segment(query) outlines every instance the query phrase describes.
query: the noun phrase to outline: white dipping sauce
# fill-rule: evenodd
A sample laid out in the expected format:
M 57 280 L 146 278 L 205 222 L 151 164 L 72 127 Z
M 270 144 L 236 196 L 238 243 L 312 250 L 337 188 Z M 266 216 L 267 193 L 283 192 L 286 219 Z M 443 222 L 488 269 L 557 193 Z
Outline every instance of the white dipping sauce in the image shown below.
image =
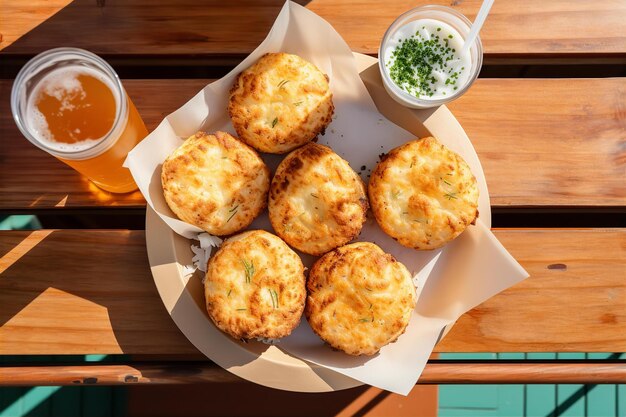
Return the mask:
M 471 69 L 471 57 L 469 52 L 461 56 L 460 54 L 464 41 L 458 31 L 448 24 L 434 19 L 419 19 L 400 27 L 387 41 L 384 51 L 384 57 L 385 69 L 394 83 L 401 89 L 415 97 L 425 100 L 436 100 L 445 99 L 456 94 L 469 80 Z

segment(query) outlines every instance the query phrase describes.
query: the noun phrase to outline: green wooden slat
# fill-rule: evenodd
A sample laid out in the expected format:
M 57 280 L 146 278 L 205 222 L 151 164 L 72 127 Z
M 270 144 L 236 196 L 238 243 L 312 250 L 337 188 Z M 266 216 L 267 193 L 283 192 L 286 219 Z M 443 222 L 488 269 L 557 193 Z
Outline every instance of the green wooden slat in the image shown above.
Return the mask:
M 518 416 L 523 417 L 525 408 L 525 388 L 524 384 L 503 384 L 498 386 L 498 404 L 499 416 L 508 417 Z M 526 355 L 523 353 L 498 353 L 497 358 L 503 360 L 524 360 Z
M 81 391 L 82 397 L 82 415 L 92 417 L 107 417 L 112 416 L 112 387 L 106 386 L 84 386 Z
M 0 389 L 0 417 L 13 417 L 22 415 L 23 401 L 22 397 L 29 388 L 15 387 L 8 387 Z
M 547 417 L 554 416 L 553 412 L 556 406 L 556 385 L 552 384 L 540 384 L 536 385 L 528 385 L 526 388 L 526 401 L 525 405 L 526 409 L 526 415 L 530 417 Z M 554 360 L 558 356 L 554 353 L 527 353 L 527 360 Z
M 586 387 L 582 384 L 560 384 L 556 386 L 557 392 L 557 398 L 556 415 L 559 417 L 582 417 L 586 415 L 586 403 L 585 399 L 586 393 Z
M 18 415 L 19 417 L 22 413 L 22 395 L 26 392 L 27 388 L 17 387 L 4 387 L 0 389 L 0 417 L 5 417 Z M 0 364 L 6 364 L 13 363 L 18 361 L 18 356 L 0 355 Z
M 617 359 L 620 357 L 619 356 L 613 353 L 607 353 L 601 352 L 603 353 L 587 353 L 587 359 L 593 359 L 598 360 L 598 359 L 602 360 L 607 359 Z
M 478 409 L 482 411 L 492 410 L 496 411 L 498 407 L 498 385 L 456 385 L 450 385 L 440 386 L 439 393 L 439 398 L 440 410 L 447 409 Z M 443 417 L 446 413 L 439 415 Z
M 587 416 L 604 417 L 612 417 L 617 415 L 618 399 L 617 400 L 618 389 L 617 385 L 601 384 L 597 385 L 588 385 L 586 400 L 587 402 Z M 587 359 L 617 359 L 619 356 L 609 353 L 587 353 Z
M 597 417 L 613 417 L 617 415 L 617 385 L 603 384 L 598 385 L 589 385 L 587 388 L 587 394 L 586 398 L 587 404 L 587 415 Z
M 59 387 L 53 386 L 39 386 L 28 389 L 28 390 L 23 397 L 23 406 L 22 415 L 28 417 L 47 417 L 51 416 L 50 402 L 49 400 L 59 389 Z
M 617 416 L 626 417 L 626 385 L 558 385 L 546 384 L 536 385 L 532 384 L 527 386 L 517 385 L 499 385 L 495 391 L 494 386 L 466 385 L 440 386 L 439 417 L 451 416 L 524 416 L 533 417 L 588 416 L 592 417 Z M 553 353 L 530 353 L 525 355 L 528 360 L 579 359 L 616 359 L 615 354 L 598 354 L 566 353 L 557 355 Z M 494 359 L 492 354 L 441 354 L 442 359 Z M 508 360 L 523 360 L 525 354 L 517 353 L 497 354 L 497 359 Z
M 0 402 L 0 416 L 5 417 L 19 417 L 23 416 L 34 417 L 47 417 L 51 415 L 49 399 L 60 388 L 56 387 L 45 387 L 39 386 L 30 388 L 25 387 L 13 388 L 2 388 L 0 391 L 0 397 L 3 399 Z
M 40 223 L 36 217 L 31 215 L 12 215 L 10 216 L 0 216 L 0 230 L 28 230 L 41 229 L 42 227 Z
M 109 355 L 105 355 L 97 354 L 99 355 L 93 354 L 91 355 L 85 355 L 84 357 L 84 361 L 87 362 L 101 362 L 106 360 L 108 356 Z
M 498 353 L 497 355 L 497 359 L 502 360 L 522 360 L 526 359 L 526 353 L 522 353 L 520 352 L 516 353 L 510 352 L 506 352 L 502 353 Z
M 112 415 L 118 417 L 122 417 L 127 415 L 128 405 L 128 389 L 125 387 L 113 387 L 113 398 L 112 404 L 113 406 Z
M 498 385 L 469 385 L 454 384 L 440 386 L 439 391 L 439 417 L 454 416 L 467 416 L 470 409 L 475 410 L 481 410 L 477 415 L 491 416 L 495 416 L 497 411 Z M 443 353 L 438 356 L 442 359 L 455 360 L 493 360 L 497 359 L 496 353 Z
M 585 416 L 586 406 L 585 396 L 586 390 L 585 386 L 582 384 L 561 384 L 557 386 L 557 408 L 559 417 L 578 417 Z M 585 353 L 557 353 L 557 359 L 566 359 L 570 360 L 575 359 L 585 359 Z
M 455 408 L 439 408 L 438 413 L 438 417 L 504 417 L 499 414 L 499 409 L 493 409 L 489 410 L 481 409 Z
M 506 384 L 498 385 L 498 415 L 504 417 L 525 417 L 525 385 L 521 384 L 514 384 L 510 385 Z
M 61 388 L 51 399 L 51 408 L 53 416 L 74 417 L 81 417 L 81 391 L 80 387 L 75 387 L 71 386 Z

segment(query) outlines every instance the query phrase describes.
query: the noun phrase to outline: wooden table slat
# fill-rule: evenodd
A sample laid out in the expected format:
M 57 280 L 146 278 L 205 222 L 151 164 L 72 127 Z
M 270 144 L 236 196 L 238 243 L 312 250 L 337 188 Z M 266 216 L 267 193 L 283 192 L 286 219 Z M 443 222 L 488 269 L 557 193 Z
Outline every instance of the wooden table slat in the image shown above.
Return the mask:
M 0 231 L 0 354 L 191 354 L 198 353 L 180 332 L 168 315 L 158 295 L 148 268 L 143 231 L 44 231 Z M 494 297 L 461 317 L 450 333 L 435 349 L 440 352 L 595 352 L 626 352 L 626 229 L 507 229 L 495 231 L 497 237 L 530 274 L 530 278 Z
M 18 367 L 14 366 L 0 367 L 0 386 L 12 386 L 123 385 L 191 384 L 204 383 L 240 383 L 245 381 L 212 363 L 202 362 L 177 362 L 172 364 L 166 363 L 151 363 L 70 365 L 34 366 Z M 417 384 L 454 384 L 465 383 L 514 384 L 577 383 L 608 384 L 622 383 L 626 378 L 626 363 L 594 363 L 520 364 L 490 362 L 462 363 L 428 362 Z
M 626 206 L 626 110 L 626 79 L 620 78 L 597 79 L 479 79 L 466 95 L 451 104 L 450 108 L 466 131 L 479 154 L 488 183 L 492 205 L 496 207 L 528 206 L 549 207 L 603 207 Z M 0 209 L 51 208 L 61 206 L 71 208 L 102 207 L 143 207 L 146 203 L 139 192 L 123 195 L 112 195 L 100 190 L 70 168 L 30 144 L 21 134 L 13 122 L 9 106 L 10 81 L 0 79 Z M 150 130 L 154 129 L 165 115 L 176 109 L 203 87 L 210 80 L 126 80 L 124 84 Z
M 4 55 L 31 55 L 50 48 L 69 45 L 86 48 L 109 57 L 131 57 L 154 56 L 171 58 L 190 57 L 205 65 L 203 58 L 210 58 L 217 62 L 235 63 L 255 48 L 264 38 L 283 4 L 284 0 L 243 0 L 224 2 L 217 0 L 159 0 L 109 0 L 105 1 L 77 0 L 64 7 L 68 0 L 55 0 L 50 6 L 39 8 L 41 1 L 30 2 L 12 1 L 3 3 L 3 14 L 14 17 L 3 22 L 3 39 L 0 43 Z M 610 58 L 626 62 L 626 3 L 620 0 L 589 1 L 585 0 L 524 0 L 499 0 L 495 4 L 481 33 L 487 62 L 505 62 L 510 59 L 538 59 L 552 60 L 566 56 L 589 59 Z M 483 0 L 450 1 L 438 0 L 421 1 L 393 0 L 383 4 L 360 0 L 299 0 L 308 8 L 329 21 L 354 51 L 375 55 L 385 30 L 398 15 L 418 5 L 437 4 L 451 6 L 473 20 Z M 42 23 L 18 39 L 33 20 Z M 50 7 L 61 9 L 50 18 Z

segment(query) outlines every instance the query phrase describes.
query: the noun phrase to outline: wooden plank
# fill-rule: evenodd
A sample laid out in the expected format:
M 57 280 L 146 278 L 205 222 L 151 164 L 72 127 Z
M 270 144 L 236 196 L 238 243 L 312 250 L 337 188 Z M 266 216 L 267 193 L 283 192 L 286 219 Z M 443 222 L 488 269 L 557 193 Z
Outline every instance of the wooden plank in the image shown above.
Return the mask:
M 626 352 L 626 300 L 626 230 L 535 229 L 496 231 L 496 235 L 500 241 L 530 274 L 530 278 L 494 297 L 461 317 L 450 333 L 437 347 L 438 351 L 529 352 Z
M 626 206 L 626 115 L 623 110 L 626 99 L 626 78 L 608 79 L 485 79 L 480 81 L 457 101 L 451 103 L 449 107 L 466 131 L 478 154 L 486 176 L 493 206 Z
M 480 158 L 487 178 L 493 207 L 530 206 L 582 206 L 605 207 L 626 205 L 626 184 L 623 180 L 626 172 L 626 112 L 621 110 L 626 96 L 626 83 L 624 78 L 601 79 L 479 79 L 467 94 L 449 106 L 472 140 Z M 146 203 L 139 192 L 122 195 L 113 195 L 100 190 L 67 166 L 31 145 L 20 133 L 13 122 L 9 107 L 10 81 L 0 80 L 0 137 L 4 138 L 0 151 L 0 209 L 49 208 L 60 206 L 76 208 L 124 206 L 143 207 Z M 209 80 L 126 80 L 125 85 L 150 130 L 154 129 L 166 114 L 176 109 L 203 87 Z
M 165 310 L 154 286 L 147 263 L 143 231 L 63 231 L 0 231 L 0 354 L 194 354 L 198 353 L 179 331 Z M 435 349 L 439 352 L 575 352 L 580 351 L 617 352 L 626 351 L 626 281 L 624 277 L 624 260 L 626 256 L 626 229 L 542 229 L 508 230 L 495 230 L 497 237 L 530 274 L 530 278 L 494 297 L 461 317 L 450 333 Z
M 264 38 L 283 4 L 283 0 L 241 0 L 223 3 L 217 0 L 191 1 L 160 0 L 104 1 L 77 0 L 46 20 L 48 13 L 26 6 L 16 0 L 7 0 L 15 14 L 31 13 L 33 21 L 42 23 L 4 49 L 3 55 L 32 55 L 48 48 L 71 45 L 84 48 L 109 56 L 141 57 L 146 56 L 171 57 L 192 57 L 199 63 L 207 63 L 201 58 L 210 58 L 217 62 L 236 62 L 255 48 Z M 626 57 L 626 4 L 620 0 L 605 0 L 598 2 L 583 0 L 526 0 L 522 5 L 516 0 L 501 0 L 495 4 L 481 34 L 487 60 L 501 62 L 508 59 L 557 58 L 561 57 L 610 58 L 623 62 Z M 382 34 L 397 16 L 415 6 L 426 4 L 450 5 L 473 20 L 482 0 L 451 1 L 436 0 L 422 1 L 394 0 L 383 3 L 361 0 L 347 0 L 340 2 L 329 0 L 302 0 L 306 7 L 328 20 L 355 51 L 376 55 Z M 26 30 L 19 23 L 3 26 L 4 38 L 0 48 Z
M 48 19 L 60 10 L 67 6 L 73 0 L 30 0 L 26 2 L 18 0 L 3 0 L 1 4 L 3 16 L 10 16 L 10 19 L 5 18 L 1 21 L 0 32 L 0 50 L 4 49 L 33 29 L 38 25 Z
M 41 385 L 45 386 L 74 385 L 125 385 L 206 383 L 243 382 L 240 378 L 209 362 L 178 362 L 174 363 L 138 363 L 126 364 L 62 366 L 16 366 L 0 368 L 0 386 L 18 386 Z M 480 383 L 507 384 L 566 383 L 620 383 L 626 379 L 626 362 L 602 363 L 557 363 L 547 364 L 525 363 L 462 363 L 428 362 L 417 384 Z

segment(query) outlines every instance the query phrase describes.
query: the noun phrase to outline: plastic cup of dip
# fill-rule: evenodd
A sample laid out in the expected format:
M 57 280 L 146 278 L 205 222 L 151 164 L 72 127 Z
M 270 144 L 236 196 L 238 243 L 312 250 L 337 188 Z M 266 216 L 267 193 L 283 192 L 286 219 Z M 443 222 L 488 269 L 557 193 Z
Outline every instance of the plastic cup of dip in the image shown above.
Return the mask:
M 465 55 L 461 55 L 462 47 L 471 27 L 471 22 L 463 15 L 452 8 L 436 5 L 429 5 L 415 8 L 399 16 L 386 31 L 379 49 L 379 66 L 384 86 L 393 99 L 405 106 L 412 108 L 427 108 L 439 106 L 460 97 L 475 81 L 481 69 L 483 57 L 482 43 L 478 35 Z

